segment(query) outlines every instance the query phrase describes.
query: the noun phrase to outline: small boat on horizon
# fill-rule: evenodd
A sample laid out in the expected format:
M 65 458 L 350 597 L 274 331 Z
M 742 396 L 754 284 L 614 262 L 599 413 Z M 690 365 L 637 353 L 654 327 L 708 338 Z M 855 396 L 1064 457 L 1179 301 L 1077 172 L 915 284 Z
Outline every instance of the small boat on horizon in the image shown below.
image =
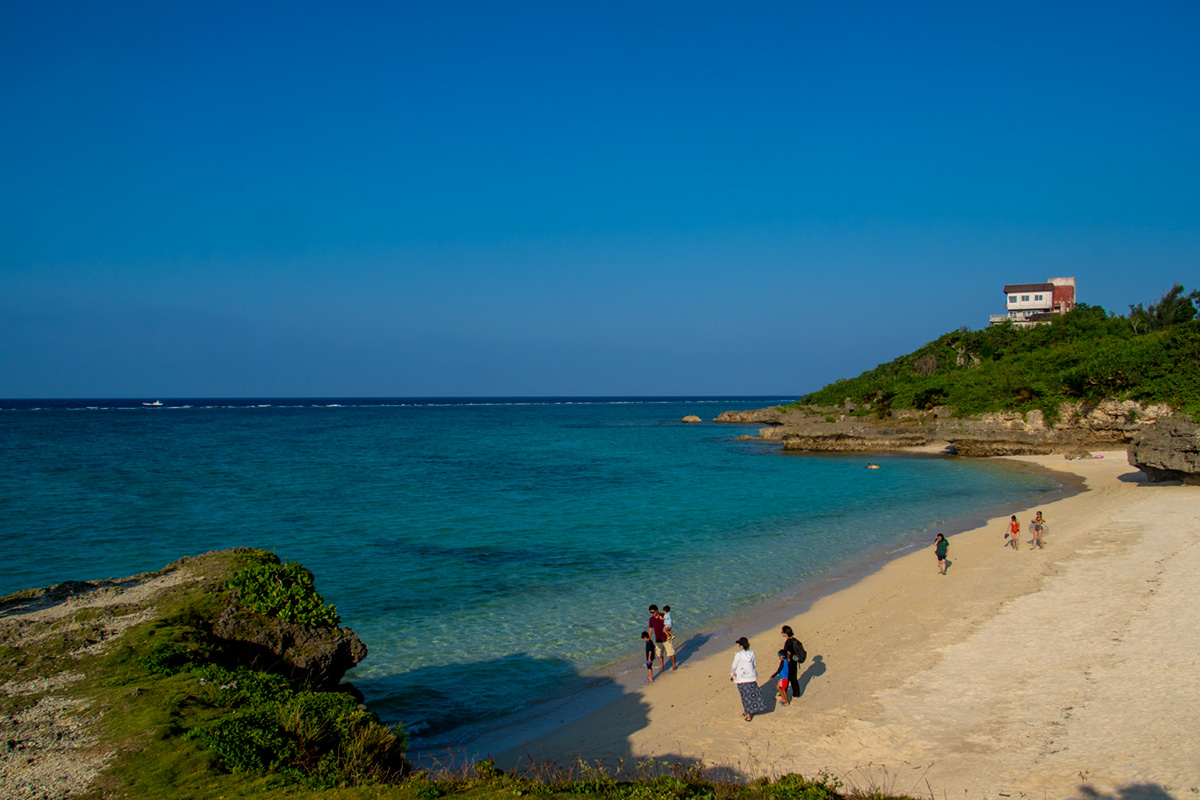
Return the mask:
M 156 400 L 152 402 L 143 402 L 141 405 L 151 407 L 159 407 L 163 405 L 160 400 Z

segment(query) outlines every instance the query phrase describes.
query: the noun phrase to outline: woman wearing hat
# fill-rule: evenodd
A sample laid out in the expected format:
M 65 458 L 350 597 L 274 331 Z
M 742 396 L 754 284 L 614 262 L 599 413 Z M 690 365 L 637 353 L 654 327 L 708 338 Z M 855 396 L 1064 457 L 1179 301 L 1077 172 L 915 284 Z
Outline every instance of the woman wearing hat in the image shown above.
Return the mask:
M 743 715 L 745 720 L 749 723 L 754 713 L 765 712 L 766 708 L 757 680 L 756 660 L 754 652 L 750 648 L 750 643 L 744 636 L 735 641 L 739 648 L 734 657 L 731 668 L 731 681 L 735 682 L 738 688 L 744 711 Z

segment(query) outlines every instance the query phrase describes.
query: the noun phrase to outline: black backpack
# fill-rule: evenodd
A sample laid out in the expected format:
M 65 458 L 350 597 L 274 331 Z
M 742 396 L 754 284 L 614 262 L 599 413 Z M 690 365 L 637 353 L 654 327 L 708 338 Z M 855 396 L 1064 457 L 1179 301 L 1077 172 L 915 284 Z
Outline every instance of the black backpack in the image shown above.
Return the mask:
M 804 663 L 807 658 L 807 654 L 801 642 L 797 638 L 795 649 L 793 652 L 793 659 L 798 663 Z

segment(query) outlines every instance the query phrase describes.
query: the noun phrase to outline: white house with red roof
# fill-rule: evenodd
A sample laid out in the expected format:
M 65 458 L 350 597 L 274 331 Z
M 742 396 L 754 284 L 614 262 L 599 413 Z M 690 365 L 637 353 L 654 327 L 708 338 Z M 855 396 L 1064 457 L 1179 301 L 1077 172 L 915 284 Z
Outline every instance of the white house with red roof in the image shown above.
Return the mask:
M 1026 326 L 1048 323 L 1054 315 L 1064 314 L 1075 307 L 1075 277 L 1070 277 L 1050 278 L 1046 283 L 1034 283 L 1006 285 L 1004 291 L 1006 298 L 1006 315 L 990 315 L 990 323 L 994 325 L 1012 321 L 1013 325 Z

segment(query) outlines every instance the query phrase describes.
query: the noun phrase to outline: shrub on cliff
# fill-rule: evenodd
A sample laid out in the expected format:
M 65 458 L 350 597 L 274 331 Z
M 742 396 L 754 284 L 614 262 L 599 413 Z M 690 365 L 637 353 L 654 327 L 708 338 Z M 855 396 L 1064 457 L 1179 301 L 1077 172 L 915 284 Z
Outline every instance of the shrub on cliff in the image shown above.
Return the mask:
M 312 573 L 296 562 L 258 564 L 238 572 L 229 580 L 229 587 L 239 593 L 241 602 L 256 612 L 291 623 L 315 627 L 335 627 L 341 620 L 334 606 L 327 605 L 316 590 Z
M 258 624 L 275 628 L 281 615 L 317 623 L 324 638 L 353 633 L 336 627 L 336 615 L 312 588 L 312 574 L 297 565 L 281 565 L 270 552 L 243 550 L 209 554 L 184 562 L 203 578 L 182 585 L 156 601 L 155 618 L 125 632 L 111 654 L 96 661 L 91 691 L 116 712 L 103 715 L 110 736 L 121 743 L 121 758 L 105 779 L 105 788 L 120 788 L 114 794 L 129 797 L 203 796 L 240 796 L 242 786 L 285 786 L 314 790 L 331 787 L 397 783 L 408 773 L 404 732 L 385 725 L 350 693 L 317 690 L 310 681 L 295 678 L 283 659 L 247 659 L 242 644 L 213 634 L 216 623 L 252 596 L 285 598 L 273 606 L 259 602 Z M 304 630 L 301 623 L 286 623 L 295 631 Z
M 915 351 L 849 379 L 839 380 L 800 399 L 804 405 L 839 406 L 847 399 L 885 415 L 889 409 L 923 409 L 948 405 L 964 416 L 989 412 L 1042 410 L 1048 420 L 1055 420 L 1060 403 L 1076 400 L 1091 405 L 1110 398 L 1165 404 L 1193 414 L 1200 414 L 1200 322 L 1191 303 L 1200 293 L 1187 294 L 1178 286 L 1140 315 L 1112 316 L 1099 307 L 1083 305 L 1047 324 L 1022 329 L 1006 324 L 973 331 L 964 329 L 946 334 Z

